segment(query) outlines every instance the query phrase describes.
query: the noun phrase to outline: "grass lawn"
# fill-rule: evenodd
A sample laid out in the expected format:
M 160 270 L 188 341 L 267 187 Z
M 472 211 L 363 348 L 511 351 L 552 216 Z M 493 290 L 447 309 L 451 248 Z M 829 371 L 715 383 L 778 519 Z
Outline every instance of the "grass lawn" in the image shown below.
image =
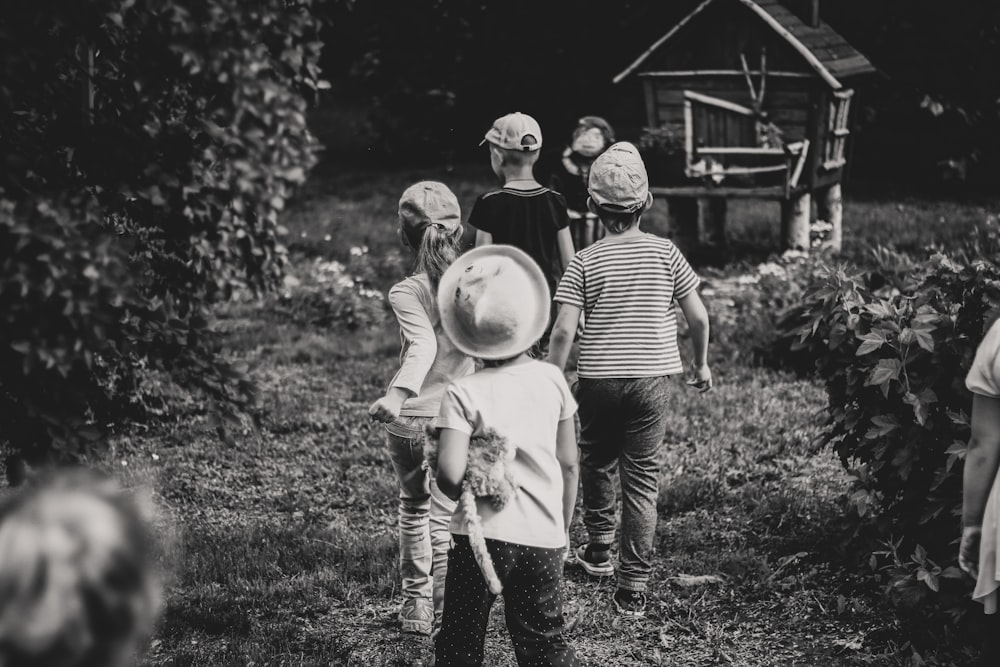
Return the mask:
M 169 577 L 166 612 L 142 665 L 428 665 L 432 652 L 428 639 L 400 634 L 394 617 L 400 603 L 396 557 L 396 488 L 380 430 L 368 422 L 366 410 L 397 366 L 398 336 L 389 320 L 351 332 L 317 325 L 268 299 L 227 304 L 217 312 L 229 356 L 249 363 L 262 388 L 261 427 L 236 434 L 233 446 L 220 443 L 202 405 L 183 401 L 176 419 L 118 436 L 108 461 L 130 483 L 150 483 L 160 508 Z M 584 665 L 915 665 L 907 631 L 866 580 L 837 566 L 833 526 L 841 512 L 847 478 L 832 453 L 812 446 L 826 398 L 818 384 L 750 366 L 715 365 L 717 389 L 703 397 L 677 383 L 668 407 L 668 437 L 664 446 L 655 570 L 647 619 L 626 622 L 610 610 L 611 584 L 591 581 L 576 567 L 567 566 L 565 587 L 571 639 Z M 457 172 L 339 173 L 317 172 L 285 217 L 296 274 L 306 276 L 317 259 L 352 262 L 351 247 L 367 246 L 377 288 L 383 291 L 406 270 L 394 234 L 396 201 L 406 185 L 423 177 L 443 180 L 455 189 L 467 214 L 476 195 L 492 185 L 485 169 L 477 167 Z M 912 200 L 848 200 L 845 215 L 847 254 L 864 255 L 863 239 L 902 240 L 918 252 L 935 240 L 959 239 L 985 217 L 986 206 Z M 748 262 L 764 257 L 778 245 L 778 208 L 745 202 L 730 206 L 732 244 Z M 507 666 L 515 663 L 498 602 L 488 636 L 486 665 Z M 940 647 L 940 664 L 963 661 L 961 647 Z M 646 228 L 666 232 L 662 204 L 645 221 Z M 572 528 L 575 543 L 586 539 L 578 517 Z

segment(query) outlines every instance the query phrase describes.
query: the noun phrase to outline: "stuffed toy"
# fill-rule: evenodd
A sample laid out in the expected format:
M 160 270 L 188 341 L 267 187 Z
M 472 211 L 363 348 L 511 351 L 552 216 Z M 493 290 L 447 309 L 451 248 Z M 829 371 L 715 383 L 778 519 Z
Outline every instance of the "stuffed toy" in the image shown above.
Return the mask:
M 517 492 L 516 483 L 507 466 L 507 461 L 513 459 L 514 449 L 506 438 L 493 429 L 487 429 L 482 436 L 471 436 L 468 451 L 468 461 L 459 502 L 467 520 L 466 527 L 475 558 L 487 582 L 490 591 L 496 595 L 501 594 L 502 588 L 487 548 L 476 503 L 478 497 L 488 501 L 495 510 L 500 511 Z M 428 424 L 424 441 L 425 467 L 432 473 L 437 470 L 439 435 L 439 430 Z

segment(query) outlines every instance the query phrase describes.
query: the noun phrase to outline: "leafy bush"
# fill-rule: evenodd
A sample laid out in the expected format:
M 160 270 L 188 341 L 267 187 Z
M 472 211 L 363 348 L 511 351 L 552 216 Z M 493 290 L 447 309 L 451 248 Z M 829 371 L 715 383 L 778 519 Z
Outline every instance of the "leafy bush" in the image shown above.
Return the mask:
M 733 277 L 707 277 L 701 294 L 711 315 L 712 334 L 711 354 L 728 364 L 738 360 L 755 365 L 760 364 L 777 367 L 788 367 L 794 365 L 794 360 L 788 353 L 787 347 L 778 347 L 779 331 L 777 325 L 784 311 L 798 304 L 823 270 L 824 255 L 818 253 L 811 256 L 797 251 L 788 251 L 782 255 L 754 266 L 749 272 Z
M 73 457 L 137 405 L 133 398 L 144 368 L 170 373 L 175 380 L 200 391 L 225 414 L 253 405 L 256 393 L 245 371 L 222 362 L 209 322 L 209 305 L 244 287 L 261 292 L 279 284 L 285 262 L 277 215 L 315 161 L 316 144 L 305 124 L 306 94 L 319 88 L 317 24 L 310 13 L 310 0 L 56 0 L 6 7 L 0 45 L 5 54 L 0 87 L 0 300 L 5 304 L 0 349 L 0 438 L 27 460 Z
M 870 284 L 871 274 L 829 268 L 820 284 L 783 318 L 784 331 L 797 336 L 796 348 L 814 360 L 815 369 L 824 381 L 829 400 L 822 442 L 832 447 L 856 480 L 849 499 L 857 513 L 856 536 L 865 538 L 855 543 L 892 598 L 904 609 L 926 613 L 939 608 L 961 615 L 968 586 L 945 583 L 962 577 L 956 566 L 961 504 L 961 464 L 968 439 L 970 395 L 963 381 L 992 310 L 1000 306 L 1000 266 L 986 260 L 962 265 L 938 253 L 928 260 L 908 285 L 875 293 Z
M 376 273 L 376 268 L 366 246 L 351 248 L 350 260 L 347 265 L 335 260 L 315 259 L 312 263 L 291 272 L 285 279 L 285 287 L 277 298 L 273 310 L 297 322 L 344 331 L 353 331 L 367 329 L 383 321 L 386 315 L 386 302 L 381 291 L 374 288 L 372 281 Z

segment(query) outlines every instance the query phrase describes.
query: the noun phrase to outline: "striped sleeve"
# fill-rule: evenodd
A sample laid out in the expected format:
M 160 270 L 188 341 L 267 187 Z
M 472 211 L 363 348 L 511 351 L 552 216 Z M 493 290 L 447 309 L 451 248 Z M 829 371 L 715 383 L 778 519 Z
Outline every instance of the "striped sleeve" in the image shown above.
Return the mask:
M 675 246 L 671 244 L 669 261 L 670 267 L 674 280 L 674 299 L 677 300 L 686 296 L 699 286 L 700 280 L 686 259 L 679 250 Z
M 585 304 L 585 286 L 583 266 L 579 253 L 571 260 L 558 284 L 554 298 L 554 302 L 575 306 L 583 309 Z

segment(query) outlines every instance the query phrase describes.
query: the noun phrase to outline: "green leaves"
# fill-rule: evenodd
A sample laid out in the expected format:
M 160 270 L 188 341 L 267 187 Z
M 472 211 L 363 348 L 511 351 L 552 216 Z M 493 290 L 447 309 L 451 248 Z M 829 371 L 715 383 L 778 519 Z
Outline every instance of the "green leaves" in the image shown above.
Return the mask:
M 873 332 L 862 335 L 859 339 L 863 342 L 855 352 L 855 356 L 861 356 L 877 350 L 888 341 L 881 333 Z
M 315 163 L 318 145 L 305 123 L 306 97 L 318 87 L 320 43 L 309 0 L 83 0 L 29 5 L 6 15 L 0 48 L 8 56 L 0 86 L 0 264 L 0 435 L 20 452 L 60 458 L 91 446 L 83 435 L 133 414 L 146 368 L 169 369 L 173 379 L 199 391 L 222 409 L 253 407 L 254 391 L 249 376 L 231 371 L 219 355 L 217 339 L 209 329 L 208 306 L 241 290 L 262 293 L 281 283 L 286 251 L 279 240 L 278 215 Z M 93 91 L 94 103 L 80 104 L 85 91 Z
M 958 537 L 962 465 L 968 439 L 971 397 L 964 387 L 964 378 L 990 312 L 998 302 L 1000 269 L 993 261 L 977 261 L 966 265 L 938 253 L 922 264 L 909 266 L 907 284 L 877 294 L 866 288 L 866 276 L 839 268 L 829 269 L 784 322 L 787 336 L 797 338 L 800 353 L 811 357 L 828 393 L 829 403 L 822 441 L 834 448 L 844 464 L 857 472 L 848 497 L 861 533 L 879 537 L 893 548 L 871 554 L 877 563 L 890 556 L 890 564 L 880 569 L 888 583 L 886 591 L 901 605 L 927 599 L 926 595 L 950 596 L 962 580 L 956 579 L 954 539 Z M 913 558 L 898 558 L 899 549 L 912 549 Z

